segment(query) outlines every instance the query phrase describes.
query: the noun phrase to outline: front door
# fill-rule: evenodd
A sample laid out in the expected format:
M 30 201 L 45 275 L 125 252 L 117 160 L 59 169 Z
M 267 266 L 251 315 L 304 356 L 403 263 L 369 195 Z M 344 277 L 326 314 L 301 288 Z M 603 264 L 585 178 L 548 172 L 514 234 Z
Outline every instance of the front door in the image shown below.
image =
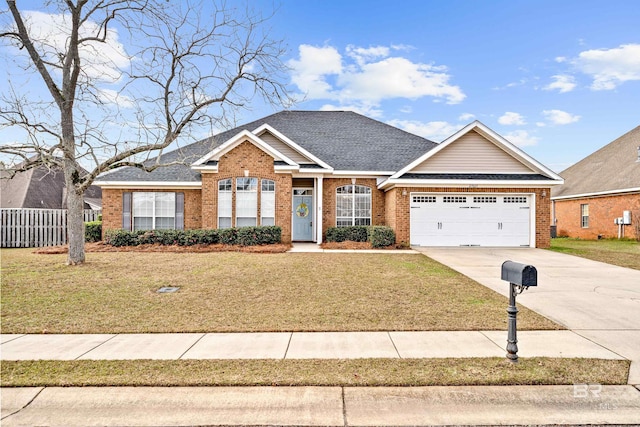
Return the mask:
M 313 199 L 312 190 L 306 189 L 294 189 L 293 202 L 293 210 L 294 208 L 292 224 L 292 240 L 297 241 L 313 241 Z

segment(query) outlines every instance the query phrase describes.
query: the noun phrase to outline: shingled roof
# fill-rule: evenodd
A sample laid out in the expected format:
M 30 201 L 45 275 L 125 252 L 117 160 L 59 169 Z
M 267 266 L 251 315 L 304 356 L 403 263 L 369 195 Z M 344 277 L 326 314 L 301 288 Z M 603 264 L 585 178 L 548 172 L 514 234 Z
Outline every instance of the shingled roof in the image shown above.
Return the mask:
M 632 130 L 560 173 L 565 180 L 565 184 L 552 188 L 551 194 L 553 198 L 586 195 L 597 193 L 614 192 L 627 189 L 640 188 L 640 155 L 638 151 L 640 146 L 640 125 Z
M 160 168 L 150 173 L 129 167 L 116 170 L 100 177 L 99 180 L 110 181 L 171 181 L 190 182 L 201 181 L 200 173 L 191 169 L 189 165 L 215 148 L 244 130 L 253 131 L 263 125 L 267 124 L 336 170 L 349 171 L 397 171 L 418 157 L 436 146 L 434 142 L 356 113 L 348 111 L 282 111 L 224 132 L 162 155 L 162 162 L 184 161 L 184 164 Z M 148 162 L 155 162 L 154 158 Z

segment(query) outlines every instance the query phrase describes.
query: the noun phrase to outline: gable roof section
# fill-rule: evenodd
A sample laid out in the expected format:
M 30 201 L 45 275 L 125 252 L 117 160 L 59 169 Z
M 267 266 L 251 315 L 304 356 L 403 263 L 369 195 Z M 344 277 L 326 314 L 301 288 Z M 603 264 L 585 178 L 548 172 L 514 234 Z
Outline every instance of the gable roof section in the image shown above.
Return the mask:
M 253 132 L 264 127 L 284 142 L 299 148 L 299 152 L 312 159 L 316 159 L 315 164 L 334 169 L 337 173 L 349 171 L 366 172 L 396 171 L 425 152 L 437 146 L 434 142 L 386 124 L 349 111 L 282 111 L 213 136 L 161 155 L 161 162 L 182 162 L 180 164 L 159 168 L 150 173 L 131 167 L 117 169 L 101 175 L 99 179 L 103 184 L 107 182 L 145 182 L 149 184 L 167 181 L 185 183 L 196 183 L 201 181 L 200 172 L 191 169 L 190 165 L 243 131 Z M 151 164 L 156 163 L 156 157 L 147 161 Z
M 409 180 L 421 180 L 429 184 L 438 184 L 440 180 L 453 181 L 461 180 L 455 184 L 471 184 L 481 182 L 500 180 L 523 184 L 533 183 L 537 184 L 554 185 L 562 183 L 561 177 L 528 155 L 479 121 L 474 121 L 442 142 L 435 148 L 425 153 L 401 169 L 380 185 L 380 188 L 387 188 L 393 184 L 405 184 Z
M 640 135 L 640 125 L 560 173 L 565 180 L 564 185 L 552 189 L 552 198 L 566 198 L 623 192 L 640 191 L 640 163 L 639 159 Z
M 199 159 L 192 165 L 192 169 L 201 170 L 205 170 L 210 169 L 217 170 L 217 163 L 221 157 L 235 148 L 239 145 L 245 142 L 249 142 L 275 159 L 273 160 L 283 162 L 289 166 L 296 166 L 296 163 L 287 156 L 283 154 L 254 134 L 247 130 L 243 130 L 232 138 L 220 145 Z M 207 165 L 210 161 L 211 165 Z

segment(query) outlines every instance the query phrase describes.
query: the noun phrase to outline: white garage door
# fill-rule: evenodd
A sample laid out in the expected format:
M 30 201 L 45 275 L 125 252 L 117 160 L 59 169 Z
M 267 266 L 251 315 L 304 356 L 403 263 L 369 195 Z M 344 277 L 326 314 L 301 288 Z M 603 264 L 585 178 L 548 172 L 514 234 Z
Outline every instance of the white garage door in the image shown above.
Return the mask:
M 410 236 L 412 245 L 429 246 L 490 246 L 503 247 L 530 246 L 530 227 L 533 214 L 529 195 L 515 194 L 446 194 L 412 193 L 410 205 Z

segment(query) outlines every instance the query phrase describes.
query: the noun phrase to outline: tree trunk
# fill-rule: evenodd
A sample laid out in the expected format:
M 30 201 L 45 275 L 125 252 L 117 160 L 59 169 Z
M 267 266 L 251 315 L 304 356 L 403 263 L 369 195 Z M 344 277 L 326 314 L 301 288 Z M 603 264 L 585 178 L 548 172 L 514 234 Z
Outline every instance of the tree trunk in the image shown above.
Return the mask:
M 85 240 L 84 220 L 83 215 L 84 205 L 83 194 L 78 194 L 73 184 L 67 183 L 67 230 L 69 243 L 69 247 L 67 265 L 77 265 L 85 262 L 84 240 Z

